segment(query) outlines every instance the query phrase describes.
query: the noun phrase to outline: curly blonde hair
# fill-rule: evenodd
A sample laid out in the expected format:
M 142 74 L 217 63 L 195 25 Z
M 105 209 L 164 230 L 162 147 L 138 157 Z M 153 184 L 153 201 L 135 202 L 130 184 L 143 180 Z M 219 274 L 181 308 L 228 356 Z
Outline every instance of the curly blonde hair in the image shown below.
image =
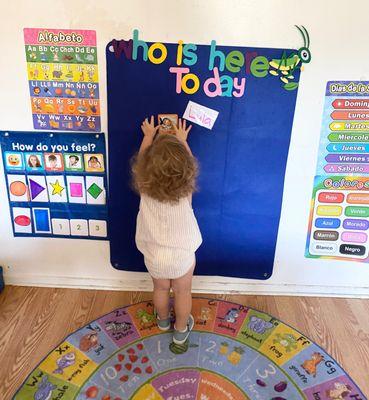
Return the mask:
M 168 134 L 159 134 L 152 143 L 142 154 L 138 154 L 133 158 L 132 165 L 133 186 L 136 192 L 147 195 L 161 202 L 176 203 L 180 199 L 193 193 L 196 189 L 196 180 L 198 173 L 198 165 L 197 161 L 189 152 L 181 141 L 176 136 Z

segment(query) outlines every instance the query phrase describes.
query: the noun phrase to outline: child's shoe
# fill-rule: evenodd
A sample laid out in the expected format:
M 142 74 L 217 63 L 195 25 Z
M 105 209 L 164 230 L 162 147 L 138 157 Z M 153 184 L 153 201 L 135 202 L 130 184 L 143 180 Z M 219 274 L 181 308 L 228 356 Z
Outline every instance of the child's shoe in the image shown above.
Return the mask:
M 190 314 L 187 324 L 186 330 L 184 331 L 180 331 L 175 329 L 175 327 L 174 326 L 173 342 L 176 344 L 184 344 L 188 338 L 194 326 L 194 319 L 192 315 Z
M 156 314 L 156 318 L 158 327 L 161 331 L 168 331 L 171 327 L 171 320 L 170 316 L 164 319 L 160 319 L 157 313 L 154 314 Z

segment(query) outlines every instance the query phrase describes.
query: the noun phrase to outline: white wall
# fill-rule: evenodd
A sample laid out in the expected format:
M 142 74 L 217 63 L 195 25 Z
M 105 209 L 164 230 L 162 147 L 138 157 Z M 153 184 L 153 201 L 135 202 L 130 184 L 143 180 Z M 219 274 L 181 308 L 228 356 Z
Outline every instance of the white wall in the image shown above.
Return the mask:
M 145 0 L 108 0 L 104 1 L 68 0 L 39 1 L 13 0 L 1 5 L 0 26 L 0 130 L 33 130 L 27 81 L 22 28 L 27 27 L 93 29 L 97 30 L 103 130 L 107 131 L 105 64 L 104 47 L 113 38 L 130 38 L 134 28 L 138 28 L 143 39 L 149 41 L 175 42 L 180 39 L 189 42 L 207 44 L 214 38 L 218 44 L 269 47 L 298 47 L 302 39 L 293 24 L 304 24 L 310 32 L 313 59 L 302 74 L 298 97 L 287 170 L 283 205 L 273 277 L 266 282 L 214 277 L 196 277 L 194 285 L 197 291 L 240 291 L 244 292 L 325 294 L 369 296 L 369 265 L 355 262 L 306 259 L 304 253 L 310 200 L 315 170 L 325 86 L 328 80 L 369 80 L 369 59 L 367 26 L 358 17 L 369 15 L 369 1 L 357 0 L 339 7 L 336 0 L 285 1 L 247 0 Z M 150 290 L 151 284 L 147 274 L 114 271 L 109 262 L 109 247 L 107 242 L 64 239 L 13 238 L 2 166 L 0 168 L 0 264 L 6 267 L 6 282 L 15 284 Z

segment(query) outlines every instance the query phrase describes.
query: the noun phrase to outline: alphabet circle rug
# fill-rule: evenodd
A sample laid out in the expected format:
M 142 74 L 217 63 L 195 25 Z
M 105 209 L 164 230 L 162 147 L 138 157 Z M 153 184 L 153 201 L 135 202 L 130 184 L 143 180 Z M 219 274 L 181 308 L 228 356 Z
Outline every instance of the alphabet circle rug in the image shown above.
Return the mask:
M 108 400 L 239 400 L 243 399 L 288 400 L 300 399 L 315 400 L 366 399 L 358 387 L 331 356 L 298 331 L 269 315 L 235 303 L 204 298 L 193 298 L 193 312 L 196 324 L 189 340 L 183 345 L 173 345 L 171 332 L 162 332 L 156 326 L 152 302 L 143 302 L 118 309 L 92 322 L 70 335 L 49 354 L 29 376 L 14 396 L 17 400 L 87 399 Z

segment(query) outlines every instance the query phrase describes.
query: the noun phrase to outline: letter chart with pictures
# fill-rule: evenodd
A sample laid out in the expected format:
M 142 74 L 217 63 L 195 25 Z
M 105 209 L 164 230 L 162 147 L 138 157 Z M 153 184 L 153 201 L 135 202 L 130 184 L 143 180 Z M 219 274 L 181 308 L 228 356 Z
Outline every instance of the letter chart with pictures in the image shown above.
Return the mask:
M 195 327 L 188 341 L 182 345 L 175 345 L 171 342 L 172 332 L 160 332 L 157 326 L 151 302 L 143 302 L 120 308 L 91 322 L 69 336 L 44 358 L 28 377 L 13 398 L 17 400 L 31 399 L 126 400 L 192 400 L 297 400 L 302 399 L 313 400 L 366 399 L 357 386 L 333 358 L 301 333 L 269 315 L 239 304 L 203 298 L 194 298 L 192 312 L 195 319 Z
M 25 49 L 33 123 L 35 129 L 70 131 L 88 131 L 99 132 L 101 128 L 96 38 L 96 32 L 92 30 L 64 29 L 24 28 Z
M 105 163 L 105 138 L 103 133 L 68 133 L 12 132 L 0 132 L 0 137 L 11 218 L 14 236 L 31 236 L 100 239 L 107 239 L 107 218 L 106 193 L 107 181 Z

